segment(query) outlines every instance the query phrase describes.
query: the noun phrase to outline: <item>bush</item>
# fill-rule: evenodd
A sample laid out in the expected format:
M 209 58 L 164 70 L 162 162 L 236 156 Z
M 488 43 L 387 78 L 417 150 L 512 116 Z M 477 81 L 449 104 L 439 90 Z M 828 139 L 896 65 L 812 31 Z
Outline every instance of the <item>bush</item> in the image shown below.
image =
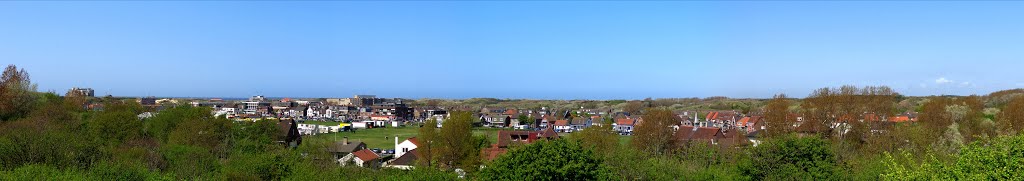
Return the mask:
M 4 180 L 61 180 L 70 181 L 89 180 L 88 176 L 84 173 L 74 170 L 63 170 L 51 166 L 39 164 L 29 164 L 10 171 L 0 172 L 0 177 Z
M 942 162 L 933 158 L 925 161 L 919 165 L 913 164 L 899 164 L 903 163 L 915 163 L 910 161 L 898 160 L 892 156 L 888 156 L 887 164 L 893 169 L 882 177 L 887 180 L 916 180 L 920 179 L 963 180 L 1012 180 L 1024 177 L 1024 146 L 1024 134 L 1010 137 L 1001 137 L 991 142 L 977 141 L 965 146 L 958 155 L 955 162 L 951 163 Z M 910 153 L 904 153 L 901 158 L 910 158 Z
M 602 160 L 593 154 L 591 150 L 584 149 L 578 142 L 559 139 L 551 141 L 543 141 L 516 148 L 501 156 L 481 171 L 480 180 L 593 180 L 607 178 L 609 171 L 602 164 Z
M 751 149 L 751 156 L 749 160 L 741 164 L 741 170 L 746 174 L 756 180 L 836 180 L 841 178 L 840 167 L 828 141 L 815 137 L 806 137 L 786 136 L 786 137 L 770 140 L 758 146 Z

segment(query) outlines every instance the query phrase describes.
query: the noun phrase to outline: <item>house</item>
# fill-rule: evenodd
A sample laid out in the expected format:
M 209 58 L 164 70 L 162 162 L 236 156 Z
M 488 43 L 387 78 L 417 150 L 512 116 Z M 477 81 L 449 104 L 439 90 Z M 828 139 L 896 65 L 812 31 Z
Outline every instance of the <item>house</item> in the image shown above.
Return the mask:
M 507 152 L 509 147 L 516 145 L 520 145 L 532 143 L 539 140 L 546 140 L 557 139 L 559 137 L 552 127 L 541 131 L 506 131 L 504 130 L 498 131 L 497 143 L 491 145 L 491 147 L 482 149 L 481 153 L 486 160 L 494 160 L 499 156 Z
M 358 151 L 353 152 L 342 158 L 344 160 L 341 165 L 344 166 L 348 165 L 350 163 L 357 166 L 361 167 L 370 168 L 380 168 L 380 156 L 370 150 L 366 149 L 363 149 Z
M 421 145 L 419 141 L 416 137 L 411 137 L 399 143 L 397 137 L 395 137 L 396 146 L 395 147 L 395 157 L 400 157 L 407 153 L 408 152 L 415 149 L 420 145 Z
M 409 138 L 399 143 L 396 136 L 395 156 L 394 154 L 395 159 L 390 161 L 386 166 L 392 168 L 407 169 L 405 170 L 412 169 L 415 165 L 415 163 L 422 155 L 416 150 L 420 144 L 418 139 L 414 137 Z
M 738 118 L 739 113 L 735 111 L 714 111 L 710 112 L 704 117 L 704 121 L 696 121 L 692 124 L 697 127 L 707 127 L 730 128 L 734 127 Z
M 764 121 L 764 117 L 760 116 L 747 116 L 749 117 L 744 117 L 740 119 L 740 120 L 736 122 L 736 128 L 746 131 L 748 133 L 756 132 L 757 131 L 766 129 L 766 127 Z
M 367 147 L 365 143 L 361 142 L 349 142 L 348 138 L 345 136 L 341 142 L 336 142 L 327 148 L 328 153 L 331 153 L 338 162 L 340 164 L 346 164 L 344 163 L 350 160 L 344 159 L 344 157 L 350 154 L 360 150 L 365 150 Z
M 572 131 L 580 131 L 590 126 L 591 126 L 592 122 L 591 119 L 584 117 L 576 117 L 571 120 L 569 124 L 571 128 Z
M 277 125 L 279 128 L 280 132 L 277 138 L 277 142 L 287 146 L 293 148 L 297 147 L 302 141 L 301 135 L 298 129 L 297 124 L 294 120 L 290 119 L 283 119 L 278 121 Z
M 636 120 L 635 119 L 627 118 L 623 118 L 621 119 L 616 119 L 615 123 L 613 125 L 613 130 L 620 134 L 621 135 L 632 135 L 633 128 L 636 122 Z
M 557 132 L 572 132 L 572 128 L 570 125 L 568 120 L 556 120 L 554 124 L 554 130 Z
M 392 127 L 400 127 L 405 125 L 405 121 L 401 120 L 392 120 L 391 122 L 390 120 L 391 126 Z
M 603 126 L 605 121 L 604 120 L 602 116 L 591 116 L 589 120 L 588 120 L 590 123 L 590 125 L 587 125 L 587 127 L 592 126 Z
M 423 156 L 415 149 L 413 149 L 406 153 L 401 156 L 396 156 L 397 158 L 393 160 L 386 166 L 385 167 L 402 169 L 404 170 L 408 170 L 413 169 L 415 165 L 417 160 Z
M 481 122 L 483 122 L 485 127 L 508 127 L 511 122 L 511 116 L 502 114 L 499 114 L 495 115 L 487 115 L 481 116 Z
M 702 127 L 682 126 L 673 134 L 673 140 L 677 146 L 684 147 L 696 144 L 701 144 L 716 145 L 726 147 L 734 146 L 747 139 L 746 135 L 734 129 L 732 130 L 723 130 L 722 128 L 710 127 Z

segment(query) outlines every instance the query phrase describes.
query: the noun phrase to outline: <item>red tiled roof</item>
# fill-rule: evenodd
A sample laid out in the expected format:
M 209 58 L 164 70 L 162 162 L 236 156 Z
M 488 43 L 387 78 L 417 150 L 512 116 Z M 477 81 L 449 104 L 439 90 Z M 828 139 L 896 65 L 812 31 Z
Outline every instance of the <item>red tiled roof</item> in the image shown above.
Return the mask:
M 888 121 L 893 122 L 900 122 L 913 121 L 908 117 L 910 116 L 893 116 L 888 118 Z
M 675 139 L 679 141 L 688 140 L 694 131 L 694 127 L 690 126 L 681 126 L 676 132 L 673 136 Z
M 633 125 L 635 122 L 635 120 L 627 118 L 623 119 L 617 119 L 616 122 L 617 125 Z
M 351 153 L 353 154 L 359 159 L 365 162 L 366 161 L 374 160 L 375 159 L 379 158 L 379 156 L 371 151 L 366 149 L 364 149 Z
M 505 111 L 504 114 L 512 116 L 518 115 L 518 111 L 515 109 L 509 109 Z
M 738 121 L 737 120 L 737 125 L 742 126 L 748 125 L 746 124 L 751 120 L 750 117 L 745 117 L 743 118 Z
M 568 124 L 568 120 L 558 120 L 556 121 L 555 121 L 554 125 L 557 126 L 567 126 Z

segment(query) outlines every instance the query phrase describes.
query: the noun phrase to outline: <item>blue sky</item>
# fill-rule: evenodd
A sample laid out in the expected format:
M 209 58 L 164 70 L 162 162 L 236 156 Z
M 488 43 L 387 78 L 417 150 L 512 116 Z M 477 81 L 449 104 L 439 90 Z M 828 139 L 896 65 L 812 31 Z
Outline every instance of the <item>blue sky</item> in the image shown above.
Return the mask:
M 125 96 L 242 97 L 259 94 L 276 97 L 348 97 L 354 94 L 374 94 L 387 97 L 467 98 L 472 97 L 567 99 L 638 99 L 646 97 L 768 97 L 779 92 L 802 98 L 815 88 L 845 85 L 888 85 L 906 95 L 961 94 L 985 94 L 997 90 L 1024 87 L 1024 45 L 1024 2 L 737 2 L 590 2 L 580 1 L 558 2 L 339 2 L 309 1 L 305 2 L 0 2 L 0 63 L 16 65 L 29 71 L 41 90 L 62 92 L 74 86 L 95 88 L 98 94 Z

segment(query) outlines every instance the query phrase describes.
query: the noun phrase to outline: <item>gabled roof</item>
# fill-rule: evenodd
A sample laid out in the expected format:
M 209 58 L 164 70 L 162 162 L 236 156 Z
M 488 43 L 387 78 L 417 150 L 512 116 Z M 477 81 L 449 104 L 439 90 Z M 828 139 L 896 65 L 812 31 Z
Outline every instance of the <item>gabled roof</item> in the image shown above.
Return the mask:
M 694 133 L 694 127 L 690 126 L 682 126 L 674 133 L 673 137 L 677 140 L 689 140 L 690 136 Z
M 505 111 L 504 114 L 509 115 L 518 115 L 519 111 L 518 113 L 518 110 L 514 109 L 509 109 Z
M 354 154 L 356 158 L 360 159 L 362 161 L 370 161 L 379 158 L 379 156 L 375 153 L 369 150 L 365 149 L 351 153 Z
M 399 165 L 410 166 L 414 165 L 416 160 L 420 157 L 421 157 L 420 153 L 417 150 L 419 149 L 413 149 L 408 152 L 400 157 L 397 158 L 391 162 L 391 165 Z
M 721 134 L 720 128 L 710 127 L 698 127 L 691 136 L 691 140 L 712 140 L 718 138 L 722 135 Z
M 626 118 L 622 119 L 617 119 L 615 123 L 618 125 L 631 125 L 635 124 L 635 120 L 633 119 Z
M 356 141 L 358 142 L 354 142 L 347 144 L 342 143 L 344 142 L 336 142 L 328 148 L 328 152 L 335 153 L 352 153 L 356 151 L 364 149 L 366 147 L 365 143 Z
M 418 139 L 415 138 L 417 137 L 411 137 L 407 139 L 409 141 L 418 147 L 421 146 L 421 145 Z
M 570 124 L 573 125 L 582 125 L 586 124 L 587 119 L 586 119 L 582 117 L 578 117 L 577 119 L 573 119 Z
M 568 120 L 558 120 L 556 121 L 555 121 L 554 125 L 557 126 L 567 126 L 568 124 Z

